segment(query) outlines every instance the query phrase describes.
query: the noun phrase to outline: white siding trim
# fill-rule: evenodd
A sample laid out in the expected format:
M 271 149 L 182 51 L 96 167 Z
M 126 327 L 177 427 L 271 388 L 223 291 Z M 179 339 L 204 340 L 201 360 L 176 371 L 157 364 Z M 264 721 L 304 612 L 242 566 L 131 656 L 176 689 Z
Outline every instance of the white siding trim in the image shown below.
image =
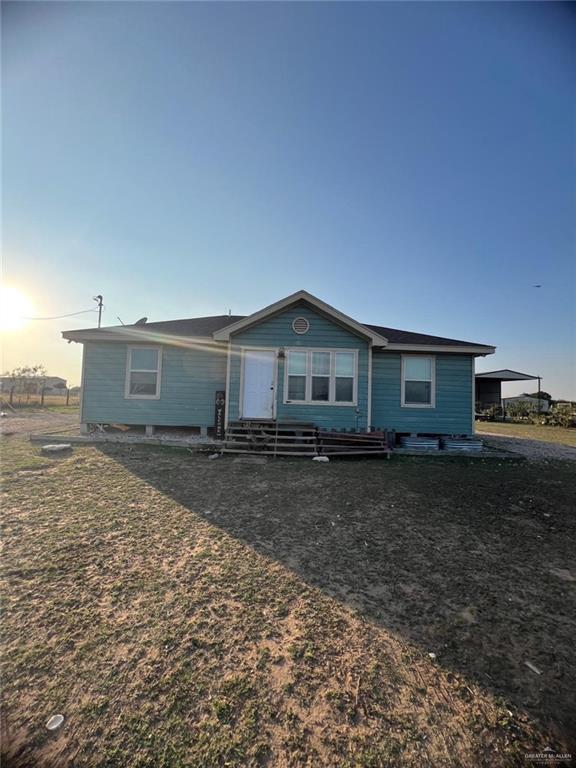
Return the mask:
M 475 357 L 471 355 L 471 375 L 472 383 L 471 387 L 472 391 L 472 403 L 471 414 L 472 418 L 471 427 L 471 432 L 473 436 L 476 433 L 475 424 L 475 402 L 476 394 L 475 389 L 476 389 L 475 366 Z
M 227 359 L 226 379 L 225 388 L 225 415 L 224 422 L 225 432 L 228 428 L 229 412 L 230 379 L 231 371 L 230 372 L 231 362 L 231 341 L 228 342 Z
M 483 345 L 473 346 L 443 345 L 413 344 L 409 344 L 389 343 L 385 349 L 387 351 L 417 352 L 430 353 L 438 352 L 449 353 L 455 353 L 474 354 L 483 356 L 495 353 L 496 347 Z
M 369 431 L 371 426 L 372 410 L 372 346 L 369 346 L 368 353 L 368 381 L 367 404 L 367 431 Z
M 405 358 L 413 357 L 413 355 L 401 355 L 401 407 L 404 408 L 429 409 L 434 409 L 436 406 L 436 355 L 414 355 L 416 357 L 421 358 L 423 357 L 431 359 L 431 402 L 428 404 L 406 403 L 405 400 Z
M 83 344 L 82 355 L 81 377 L 80 390 L 80 397 L 79 410 L 80 424 L 85 423 L 83 418 L 84 410 L 85 381 L 86 377 L 85 370 L 86 372 L 86 357 L 87 347 Z
M 126 363 L 125 386 L 124 399 L 135 399 L 156 400 L 160 399 L 161 389 L 162 363 L 162 347 L 155 345 L 146 345 L 131 345 L 127 346 Z M 153 371 L 157 374 L 156 385 L 156 393 L 153 395 L 140 395 L 130 394 L 130 374 L 132 371 L 131 362 L 132 350 L 153 349 L 158 352 L 158 367 Z M 151 368 L 148 372 L 153 372 Z

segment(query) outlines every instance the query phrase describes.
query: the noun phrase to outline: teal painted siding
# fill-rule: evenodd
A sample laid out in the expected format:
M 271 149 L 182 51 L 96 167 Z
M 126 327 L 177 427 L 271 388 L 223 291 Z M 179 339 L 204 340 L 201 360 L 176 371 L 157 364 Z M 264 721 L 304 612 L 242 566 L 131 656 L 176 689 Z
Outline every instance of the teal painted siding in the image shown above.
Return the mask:
M 401 406 L 401 357 L 400 353 L 375 351 L 373 355 L 372 404 L 372 424 L 377 427 L 382 427 L 402 432 L 410 432 L 452 434 L 473 434 L 472 409 L 473 358 L 471 355 L 443 354 L 436 354 L 436 408 L 406 408 Z
M 222 345 L 222 350 L 189 349 L 173 346 L 163 346 L 160 399 L 156 400 L 128 399 L 124 398 L 127 352 L 128 345 L 108 342 L 91 342 L 84 345 L 84 388 L 81 421 L 89 423 L 102 423 L 143 424 L 174 426 L 213 426 L 215 394 L 216 390 L 224 390 L 226 379 L 226 345 Z
M 299 421 L 312 422 L 324 428 L 352 428 L 367 429 L 368 379 L 368 342 L 321 315 L 305 304 L 300 304 L 234 335 L 232 339 L 230 379 L 230 389 L 228 395 L 228 421 L 235 421 L 241 417 L 240 399 L 241 383 L 241 347 L 265 347 L 341 348 L 358 350 L 358 406 L 284 404 L 284 359 L 278 359 L 277 418 L 281 421 Z M 311 325 L 309 331 L 303 335 L 294 334 L 291 322 L 298 317 L 306 317 Z

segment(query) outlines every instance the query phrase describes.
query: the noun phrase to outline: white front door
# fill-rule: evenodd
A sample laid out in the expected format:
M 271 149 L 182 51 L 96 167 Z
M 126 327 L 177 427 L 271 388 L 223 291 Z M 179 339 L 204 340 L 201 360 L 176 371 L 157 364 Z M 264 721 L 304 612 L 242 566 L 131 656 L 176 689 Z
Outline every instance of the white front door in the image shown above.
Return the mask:
M 272 419 L 274 414 L 275 376 L 276 353 L 272 351 L 260 350 L 244 350 L 243 382 L 243 396 L 242 419 Z

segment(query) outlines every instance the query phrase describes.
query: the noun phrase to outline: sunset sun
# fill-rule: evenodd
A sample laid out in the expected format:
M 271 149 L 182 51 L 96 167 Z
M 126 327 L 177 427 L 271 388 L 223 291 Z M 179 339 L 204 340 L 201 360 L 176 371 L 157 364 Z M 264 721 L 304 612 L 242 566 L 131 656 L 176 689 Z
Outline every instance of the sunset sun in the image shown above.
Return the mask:
M 28 318 L 32 313 L 32 305 L 28 298 L 21 292 L 15 288 L 4 286 L 0 290 L 0 331 L 8 331 L 17 330 L 23 327 L 26 323 Z

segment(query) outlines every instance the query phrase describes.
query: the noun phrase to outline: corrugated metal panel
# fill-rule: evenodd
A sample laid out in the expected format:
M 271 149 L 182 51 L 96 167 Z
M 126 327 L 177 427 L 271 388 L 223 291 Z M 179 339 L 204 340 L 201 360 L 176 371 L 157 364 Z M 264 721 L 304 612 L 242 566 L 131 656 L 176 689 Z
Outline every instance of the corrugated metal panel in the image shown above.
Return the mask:
M 439 450 L 440 442 L 439 438 L 419 437 L 410 437 L 402 436 L 400 439 L 401 448 L 417 451 L 435 451 Z
M 443 449 L 452 451 L 473 452 L 477 452 L 483 450 L 483 443 L 481 440 L 474 438 L 441 438 L 441 445 Z

